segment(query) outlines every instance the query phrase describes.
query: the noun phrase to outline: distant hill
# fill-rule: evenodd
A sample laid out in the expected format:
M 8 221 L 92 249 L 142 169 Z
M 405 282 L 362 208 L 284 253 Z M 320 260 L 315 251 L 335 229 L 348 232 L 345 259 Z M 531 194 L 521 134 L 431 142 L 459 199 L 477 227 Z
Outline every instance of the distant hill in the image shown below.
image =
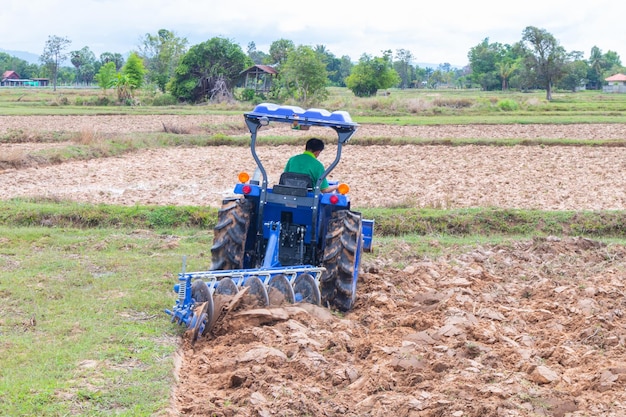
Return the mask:
M 18 58 L 28 62 L 28 63 L 33 64 L 39 64 L 39 55 L 24 51 L 21 51 L 7 50 L 0 48 L 0 52 L 3 52 L 7 54 Z

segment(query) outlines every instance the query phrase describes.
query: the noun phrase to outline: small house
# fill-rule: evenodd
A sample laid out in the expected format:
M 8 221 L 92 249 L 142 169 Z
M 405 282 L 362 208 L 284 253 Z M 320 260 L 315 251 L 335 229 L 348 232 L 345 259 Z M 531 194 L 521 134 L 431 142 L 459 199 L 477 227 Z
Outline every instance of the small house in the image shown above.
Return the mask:
M 607 82 L 607 86 L 603 86 L 603 92 L 618 93 L 626 93 L 626 75 L 619 73 L 605 79 L 605 82 Z
M 3 73 L 2 78 L 0 78 L 0 86 L 15 87 L 44 87 L 49 85 L 49 78 L 43 78 L 23 79 L 14 71 L 8 70 Z
M 255 93 L 265 93 L 271 90 L 273 78 L 279 73 L 273 67 L 266 65 L 255 65 L 241 72 L 242 88 L 251 89 L 255 91 Z
M 11 83 L 16 83 L 20 78 L 18 74 L 14 71 L 8 70 L 3 73 L 1 80 L 0 78 L 0 86 L 8 86 L 13 84 Z

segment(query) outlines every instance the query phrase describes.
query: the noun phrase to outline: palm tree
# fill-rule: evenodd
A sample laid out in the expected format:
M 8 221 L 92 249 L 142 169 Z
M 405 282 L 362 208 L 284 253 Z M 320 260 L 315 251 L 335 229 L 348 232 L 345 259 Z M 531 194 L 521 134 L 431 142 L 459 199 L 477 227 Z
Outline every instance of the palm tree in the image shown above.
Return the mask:
M 602 53 L 601 49 L 594 45 L 591 50 L 589 61 L 591 80 L 593 82 L 596 89 L 600 89 L 602 75 L 606 62 L 604 55 Z
M 518 62 L 508 60 L 504 60 L 496 63 L 496 67 L 499 75 L 502 81 L 502 91 L 508 90 L 508 81 L 513 73 L 517 70 L 518 66 Z

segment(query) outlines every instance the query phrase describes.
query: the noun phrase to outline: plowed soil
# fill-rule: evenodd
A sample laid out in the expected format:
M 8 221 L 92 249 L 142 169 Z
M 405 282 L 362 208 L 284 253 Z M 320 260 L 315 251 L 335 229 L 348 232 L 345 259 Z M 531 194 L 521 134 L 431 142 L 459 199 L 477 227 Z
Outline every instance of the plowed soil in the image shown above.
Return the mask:
M 374 252 L 363 261 L 355 309 L 343 315 L 313 305 L 291 305 L 229 313 L 217 331 L 192 346 L 186 336 L 180 339 L 169 416 L 384 416 L 473 417 L 494 416 L 590 416 L 621 417 L 626 415 L 626 325 L 625 312 L 626 248 L 586 239 L 551 237 L 498 246 L 477 245 L 460 253 L 451 251 L 432 259 L 400 247 L 398 255 L 377 249 L 374 236 Z M 332 177 L 350 183 L 353 207 L 403 205 L 451 208 L 480 206 L 558 210 L 624 209 L 626 202 L 626 150 L 621 147 L 518 146 L 510 147 L 468 146 L 348 146 Z M 0 171 L 0 198 L 42 196 L 98 203 L 216 205 L 231 192 L 238 170 L 255 167 L 247 148 L 210 147 L 148 150 L 119 157 Z M 356 134 L 361 137 L 624 139 L 626 125 L 515 126 L 384 127 L 363 125 Z M 194 116 L 173 118 L 169 116 L 0 117 L 0 136 L 9 132 L 66 131 L 121 132 L 162 131 L 164 122 L 202 131 L 204 125 L 230 123 L 237 125 L 236 119 Z M 269 182 L 275 181 L 288 156 L 302 149 L 286 145 L 277 148 L 259 147 L 262 160 L 268 159 Z M 1 155 L 26 153 L 51 144 L 0 144 Z M 320 158 L 327 164 L 333 160 L 334 148 L 330 145 Z M 234 131 L 246 133 L 242 123 Z
M 348 143 L 343 149 L 341 161 L 331 175 L 331 179 L 345 182 L 351 186 L 351 197 L 354 207 L 405 206 L 448 208 L 473 207 L 497 207 L 563 210 L 623 209 L 626 205 L 626 147 L 526 146 L 497 147 L 489 146 L 361 146 Z M 148 149 L 119 157 L 67 162 L 59 165 L 42 166 L 35 163 L 28 168 L 0 170 L 0 199 L 18 196 L 36 196 L 96 203 L 108 203 L 125 205 L 150 204 L 219 206 L 223 198 L 231 194 L 239 172 L 246 169 L 251 174 L 256 166 L 248 147 L 211 146 L 199 148 Z M 36 137 L 42 132 L 72 132 L 91 138 L 118 132 L 162 132 L 165 125 L 195 133 L 205 131 L 211 126 L 222 126 L 230 134 L 249 135 L 241 116 L 0 116 L 0 135 L 17 132 L 24 136 Z M 608 125 L 381 126 L 369 125 L 360 127 L 355 138 L 397 138 L 410 137 L 439 139 L 454 138 L 494 139 L 499 138 L 530 139 L 544 138 L 599 139 L 626 139 L 626 124 Z M 258 152 L 267 172 L 269 184 L 276 183 L 289 156 L 302 151 L 300 146 L 258 146 Z M 66 146 L 68 143 L 0 143 L 0 153 L 18 159 L 40 148 Z M 308 132 L 295 132 L 280 124 L 262 129 L 258 135 L 315 135 L 337 140 L 330 129 L 312 129 Z M 327 165 L 333 161 L 337 149 L 330 144 L 319 158 Z

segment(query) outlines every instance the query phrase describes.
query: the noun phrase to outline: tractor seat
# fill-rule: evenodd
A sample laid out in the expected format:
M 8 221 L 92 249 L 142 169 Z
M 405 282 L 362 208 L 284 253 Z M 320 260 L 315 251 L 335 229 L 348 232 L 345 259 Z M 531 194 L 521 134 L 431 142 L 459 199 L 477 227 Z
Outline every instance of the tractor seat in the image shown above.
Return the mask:
M 313 188 L 312 181 L 310 176 L 306 174 L 287 172 L 282 172 L 279 182 L 280 185 L 285 185 L 302 188 L 306 188 L 310 190 Z
M 306 196 L 308 191 L 312 191 L 312 181 L 309 175 L 305 174 L 287 172 L 283 172 L 279 180 L 279 184 L 273 187 L 273 191 L 275 194 L 279 194 L 297 196 Z

